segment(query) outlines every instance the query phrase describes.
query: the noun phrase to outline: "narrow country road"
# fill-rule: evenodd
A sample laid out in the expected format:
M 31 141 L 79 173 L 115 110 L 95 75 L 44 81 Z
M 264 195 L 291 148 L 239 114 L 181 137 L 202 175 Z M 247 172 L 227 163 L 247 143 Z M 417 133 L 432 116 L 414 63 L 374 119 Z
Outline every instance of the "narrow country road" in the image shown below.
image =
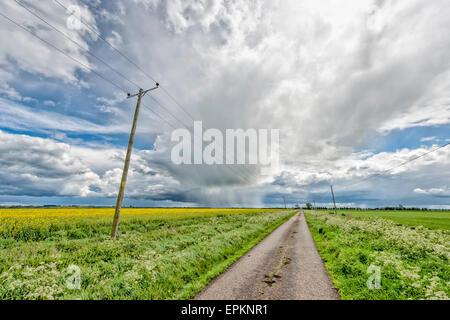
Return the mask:
M 302 211 L 287 222 L 281 226 L 240 259 L 221 275 L 211 282 L 195 299 L 200 300 L 328 300 L 341 299 L 333 285 L 320 257 Z

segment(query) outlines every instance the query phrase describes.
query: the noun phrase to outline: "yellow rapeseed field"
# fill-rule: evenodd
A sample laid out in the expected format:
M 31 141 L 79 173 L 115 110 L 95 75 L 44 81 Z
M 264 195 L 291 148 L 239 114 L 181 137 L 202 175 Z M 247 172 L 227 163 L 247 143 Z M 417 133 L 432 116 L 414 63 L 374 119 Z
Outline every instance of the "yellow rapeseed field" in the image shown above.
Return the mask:
M 294 210 L 264 209 L 153 209 L 123 208 L 117 240 L 112 240 L 109 236 L 115 208 L 72 208 L 42 208 L 0 209 L 0 300 L 41 299 L 66 299 L 70 300 L 87 299 L 101 300 L 130 299 L 191 299 L 212 279 L 219 275 L 246 252 L 294 214 Z M 73 288 L 74 280 L 78 288 Z
M 112 222 L 114 212 L 114 208 L 81 208 L 83 207 L 65 208 L 31 208 L 9 209 L 0 209 L 0 233 L 11 235 L 17 234 L 27 229 L 41 229 L 58 228 L 65 225 L 97 223 L 105 223 Z M 273 209 L 223 209 L 201 208 L 123 208 L 121 214 L 121 221 L 140 219 L 162 220 L 183 219 L 194 217 L 211 217 L 223 214 L 240 214 L 269 211 L 273 211 Z

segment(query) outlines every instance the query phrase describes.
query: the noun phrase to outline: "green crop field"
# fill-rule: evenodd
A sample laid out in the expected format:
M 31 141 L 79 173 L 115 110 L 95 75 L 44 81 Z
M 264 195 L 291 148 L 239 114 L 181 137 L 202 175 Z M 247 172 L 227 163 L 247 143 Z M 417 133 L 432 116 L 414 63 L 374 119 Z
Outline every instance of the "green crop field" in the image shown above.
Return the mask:
M 350 211 L 340 210 L 337 215 L 330 211 L 307 211 L 306 217 L 317 246 L 335 285 L 344 299 L 450 299 L 450 272 L 449 268 L 450 246 L 450 212 L 410 211 Z M 379 270 L 379 286 L 374 286 L 371 276 L 375 274 L 374 270 Z
M 263 209 L 124 209 L 121 219 L 118 240 L 110 240 L 109 235 L 114 209 L 83 209 L 59 208 L 55 209 L 0 209 L 0 300 L 8 299 L 190 299 L 210 281 L 281 224 L 294 215 L 295 211 L 278 211 Z
M 450 211 L 404 211 L 406 210 L 398 211 L 391 211 L 369 210 L 365 210 L 361 211 L 348 211 L 347 213 L 355 217 L 360 218 L 366 218 L 370 219 L 375 217 L 380 218 L 391 220 L 398 223 L 403 224 L 410 226 L 421 226 L 431 229 L 450 230 Z

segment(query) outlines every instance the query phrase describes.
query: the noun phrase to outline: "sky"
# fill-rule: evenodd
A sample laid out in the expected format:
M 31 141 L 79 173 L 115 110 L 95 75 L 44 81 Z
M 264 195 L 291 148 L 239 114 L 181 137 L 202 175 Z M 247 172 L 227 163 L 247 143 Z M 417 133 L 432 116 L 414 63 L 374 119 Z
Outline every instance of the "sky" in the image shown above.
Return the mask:
M 289 205 L 311 203 L 322 206 L 331 206 L 330 184 L 334 187 L 337 206 L 376 207 L 399 205 L 434 208 L 450 208 L 450 146 L 436 150 L 450 141 L 450 2 L 446 0 L 423 1 L 419 0 L 134 0 L 51 0 L 47 1 L 8 0 L 0 2 L 0 205 L 87 205 L 112 206 L 116 201 L 136 100 L 127 98 L 126 93 L 154 87 L 156 80 L 162 87 L 145 95 L 139 119 L 124 202 L 124 206 L 282 207 L 284 196 Z M 202 121 L 204 129 L 278 129 L 280 133 L 280 167 L 263 176 L 256 165 L 176 165 L 171 160 L 172 130 L 193 126 L 194 120 Z

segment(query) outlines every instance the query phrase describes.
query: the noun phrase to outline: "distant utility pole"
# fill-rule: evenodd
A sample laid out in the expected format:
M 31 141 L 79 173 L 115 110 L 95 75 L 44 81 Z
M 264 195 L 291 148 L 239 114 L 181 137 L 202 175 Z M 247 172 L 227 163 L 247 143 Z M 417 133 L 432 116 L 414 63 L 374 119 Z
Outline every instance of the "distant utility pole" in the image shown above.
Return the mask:
M 122 205 L 124 194 L 127 176 L 129 168 L 134 139 L 141 102 L 143 96 L 147 93 L 151 91 L 156 90 L 159 86 L 158 82 L 155 87 L 145 91 L 142 89 L 140 89 L 138 94 L 132 95 L 128 93 L 128 98 L 138 97 L 135 113 L 128 146 L 124 167 L 120 186 L 116 205 L 114 218 L 112 227 L 111 232 L 111 238 L 114 239 L 116 238 Z
M 331 191 L 333 199 L 334 207 L 336 215 L 337 213 L 337 211 L 335 199 L 333 188 L 332 184 L 331 186 Z
M 284 204 L 285 205 L 285 209 L 287 209 L 286 201 L 285 196 L 283 196 Z

